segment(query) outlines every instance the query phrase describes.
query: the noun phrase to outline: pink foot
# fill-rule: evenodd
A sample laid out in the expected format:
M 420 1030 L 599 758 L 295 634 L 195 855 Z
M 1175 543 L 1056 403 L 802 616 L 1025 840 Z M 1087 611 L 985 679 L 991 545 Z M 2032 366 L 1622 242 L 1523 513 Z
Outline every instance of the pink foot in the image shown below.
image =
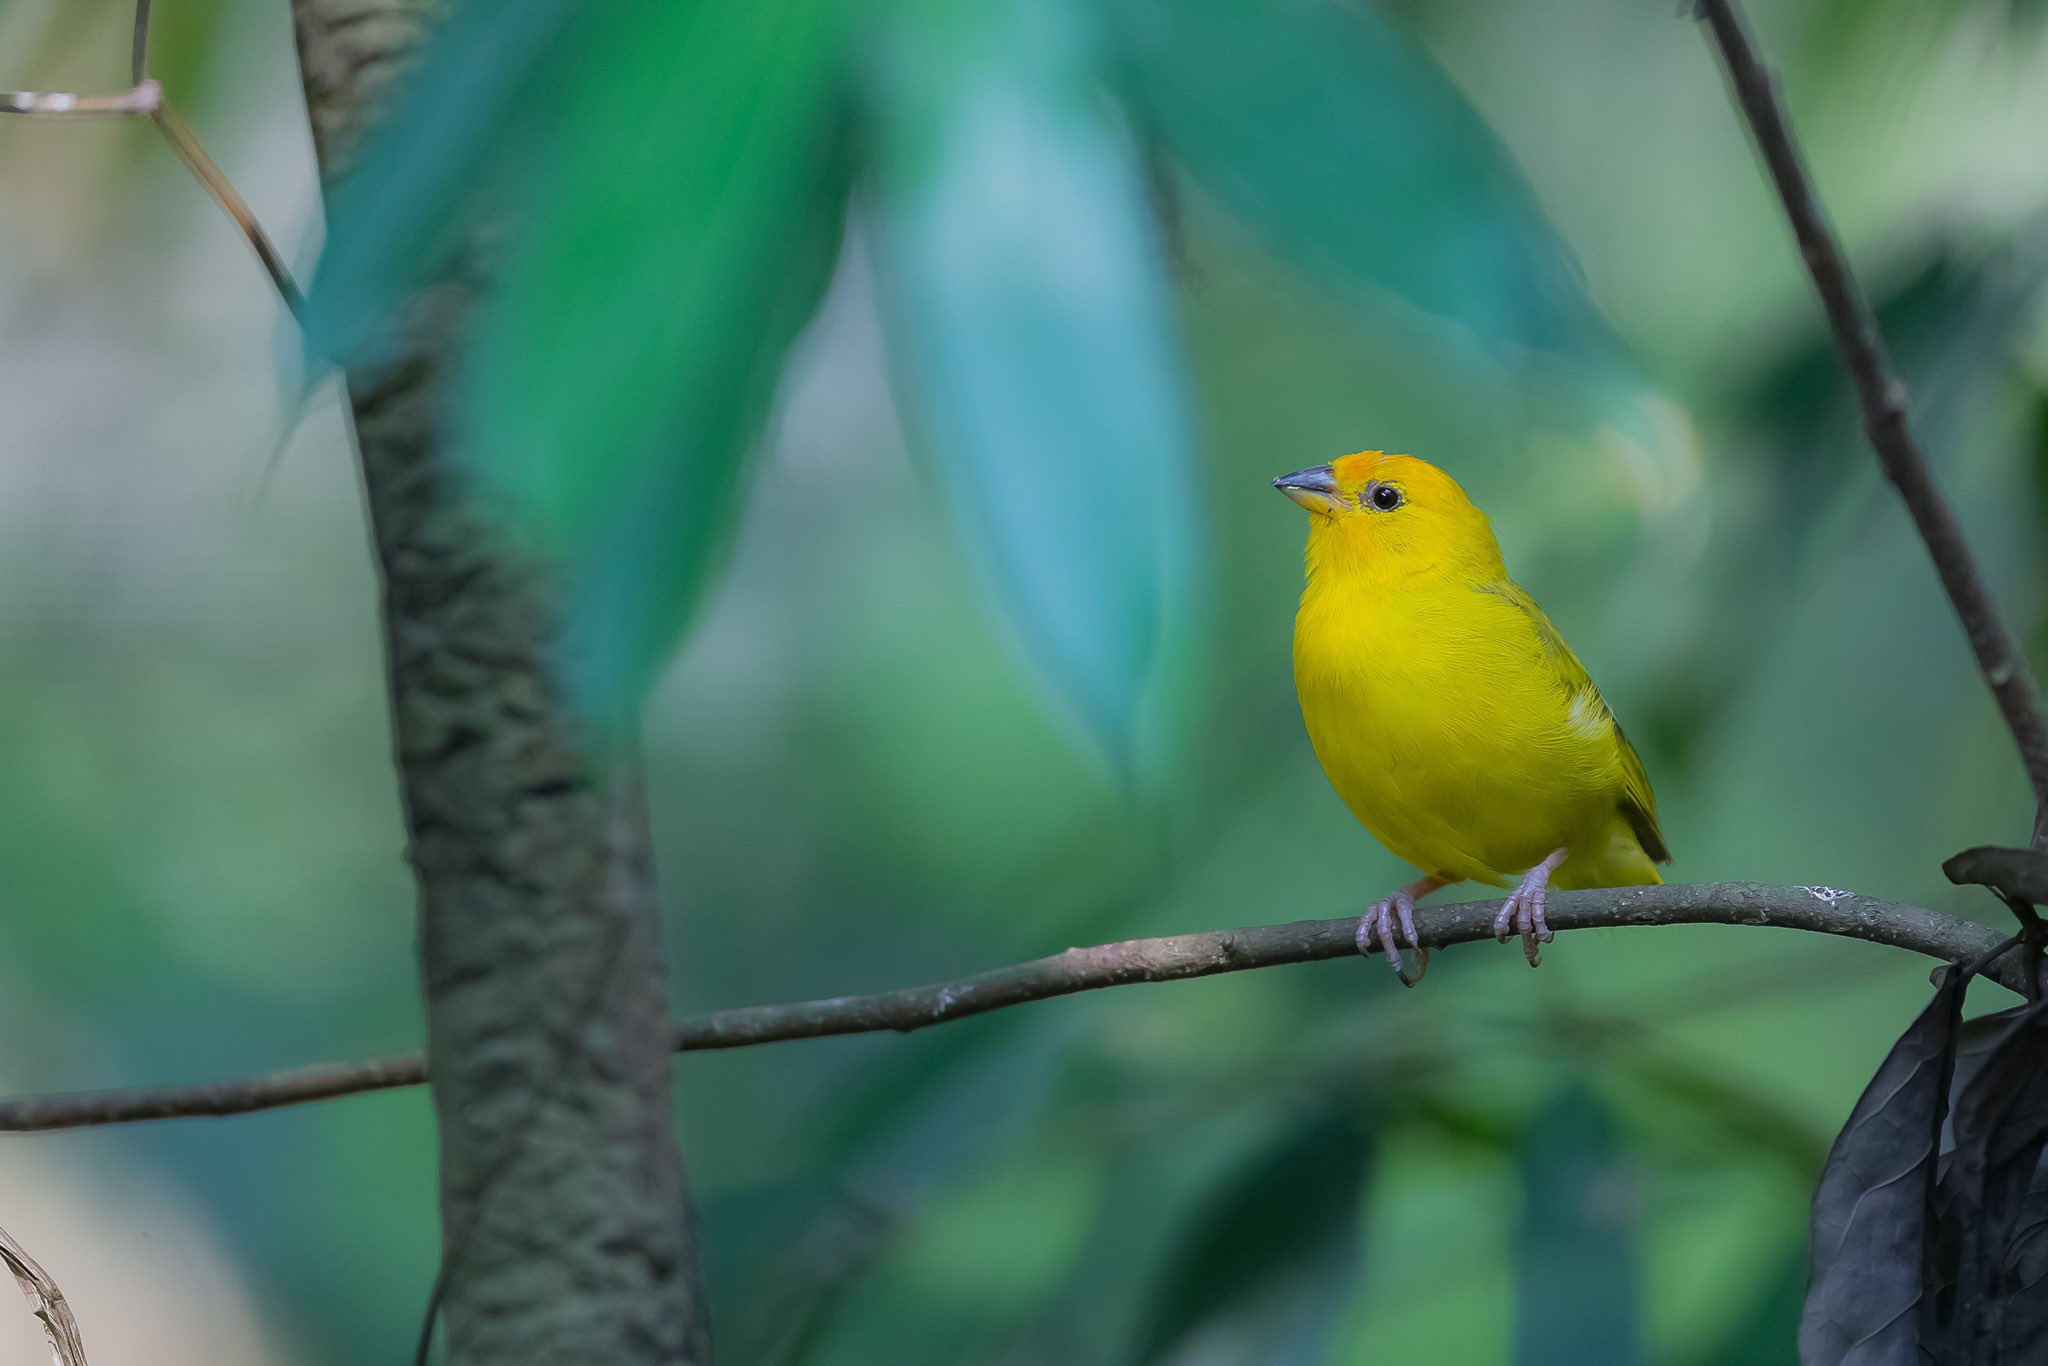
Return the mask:
M 1497 941 L 1505 943 L 1513 933 L 1520 933 L 1525 954 L 1531 967 L 1540 965 L 1539 942 L 1549 943 L 1555 938 L 1544 915 L 1550 874 L 1566 859 L 1567 850 L 1560 848 L 1529 870 L 1515 890 L 1505 901 L 1495 919 L 1494 930 Z
M 1403 985 L 1412 987 L 1426 975 L 1430 952 L 1421 945 L 1415 923 L 1416 899 L 1445 885 L 1439 878 L 1425 877 L 1399 889 L 1377 903 L 1361 918 L 1354 938 L 1361 955 L 1371 955 L 1376 944 L 1383 949 L 1390 965 Z M 1416 971 L 1412 979 L 1405 970 L 1395 931 L 1397 919 L 1401 940 L 1417 954 Z

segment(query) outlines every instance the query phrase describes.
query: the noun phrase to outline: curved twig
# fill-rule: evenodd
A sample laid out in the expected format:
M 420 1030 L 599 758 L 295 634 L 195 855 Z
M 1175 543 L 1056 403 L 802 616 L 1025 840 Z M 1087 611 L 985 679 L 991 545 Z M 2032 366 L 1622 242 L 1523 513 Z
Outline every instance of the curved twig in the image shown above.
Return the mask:
M 790 1040 L 884 1031 L 908 1032 L 1034 1001 L 1132 983 L 1169 981 L 1353 956 L 1356 918 L 1347 917 L 1119 942 L 1081 948 L 947 982 L 881 993 L 731 1009 L 686 1018 L 675 1025 L 672 1042 L 677 1052 L 736 1048 Z M 1831 888 L 1727 883 L 1558 892 L 1548 902 L 1548 921 L 1555 930 L 1686 924 L 1754 925 L 1802 930 L 1890 945 L 1954 964 L 1982 960 L 2001 944 L 1996 930 L 1913 906 Z M 426 1080 L 424 1063 L 416 1052 L 357 1063 L 323 1064 L 257 1077 L 217 1082 L 26 1097 L 0 1101 L 0 1132 L 50 1131 L 158 1119 L 229 1116 L 357 1094 L 420 1085 Z M 1498 899 L 1428 908 L 1417 924 L 1427 948 L 1489 940 Z M 2016 991 L 2023 988 L 2020 966 L 2007 954 L 1994 960 L 1984 975 Z

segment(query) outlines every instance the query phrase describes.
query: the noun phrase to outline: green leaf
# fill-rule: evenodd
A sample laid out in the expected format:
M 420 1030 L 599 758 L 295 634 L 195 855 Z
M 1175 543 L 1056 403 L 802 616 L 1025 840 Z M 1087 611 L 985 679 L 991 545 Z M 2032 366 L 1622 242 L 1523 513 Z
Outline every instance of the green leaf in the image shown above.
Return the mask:
M 880 281 L 901 384 L 929 442 L 967 543 L 1026 648 L 1061 697 L 1111 756 L 1128 761 L 1137 746 L 1141 701 L 1188 593 L 1197 481 L 1182 375 L 1169 332 L 1167 292 L 1136 153 L 1093 85 L 1093 37 L 1080 10 L 1060 0 L 998 0 L 975 6 L 905 0 L 895 9 L 874 79 L 881 175 L 876 211 Z
M 1516 1366 L 1620 1366 L 1641 1361 L 1640 1292 L 1635 1246 L 1636 1196 L 1632 1176 L 1617 1145 L 1611 1113 L 1593 1094 L 1575 1087 L 1561 1095 L 1535 1120 L 1520 1149 L 1525 1204 L 1515 1250 L 1517 1270 Z
M 303 329 L 310 349 L 345 367 L 374 361 L 397 340 L 400 309 L 411 291 L 430 277 L 465 229 L 473 227 L 479 199 L 492 187 L 512 193 L 502 182 L 511 169 L 531 175 L 541 119 L 559 106 L 541 93 L 551 84 L 570 89 L 601 77 L 576 61 L 582 49 L 570 39 L 570 21 L 581 12 L 574 0 L 518 0 L 514 3 L 479 3 L 460 4 L 435 34 L 378 125 L 367 134 L 353 168 L 329 194 L 326 243 L 307 300 Z
M 1505 149 L 1429 58 L 1369 5 L 1322 0 L 1112 0 L 1122 37 L 1126 85 L 1150 128 L 1198 183 L 1286 259 L 1322 278 L 1377 293 L 1390 292 L 1414 307 L 1466 326 L 1482 344 L 1533 347 L 1568 355 L 1597 353 L 1608 347 L 1608 331 L 1587 302 L 1577 268 Z
M 635 700 L 689 618 L 734 510 L 745 456 L 766 414 L 787 349 L 815 309 L 837 257 L 847 177 L 840 141 L 840 43 L 846 18 L 841 0 L 768 0 L 746 5 L 634 0 L 595 20 L 587 66 L 603 76 L 558 96 L 571 102 L 541 154 L 545 174 L 477 328 L 461 398 L 467 446 L 479 477 L 563 570 L 572 599 L 563 660 L 574 689 L 592 711 L 608 715 Z
M 1361 1204 L 1376 1144 L 1366 1113 L 1352 1096 L 1298 1117 L 1273 1143 L 1255 1152 L 1216 1189 L 1179 1238 L 1175 1256 L 1154 1295 L 1151 1316 L 1135 1360 L 1142 1364 L 1163 1361 L 1198 1338 L 1240 1345 L 1247 1354 L 1218 1356 L 1214 1359 L 1257 1360 L 1269 1366 L 1318 1362 L 1330 1328 L 1362 1276 Z

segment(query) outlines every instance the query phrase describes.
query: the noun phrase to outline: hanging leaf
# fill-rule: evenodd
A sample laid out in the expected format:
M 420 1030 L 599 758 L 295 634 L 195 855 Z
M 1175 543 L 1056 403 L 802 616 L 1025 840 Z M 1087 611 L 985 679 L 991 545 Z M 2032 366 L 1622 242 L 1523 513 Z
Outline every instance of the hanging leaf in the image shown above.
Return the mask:
M 881 169 L 876 219 L 882 297 L 901 384 L 927 441 L 966 542 L 1027 649 L 1060 696 L 1110 755 L 1127 762 L 1136 746 L 1139 710 L 1173 614 L 1184 612 L 1197 478 L 1181 374 L 1169 333 L 1167 298 L 1137 155 L 1093 86 L 1093 43 L 1084 12 L 1063 0 L 997 0 L 969 7 L 939 0 L 904 0 L 895 8 L 873 81 Z
M 1940 1268 L 1950 1274 L 1934 1300 L 1934 1358 L 1958 1366 L 1991 1366 L 2039 1359 L 2002 1352 L 2008 1308 L 2019 1302 L 2027 1275 L 2008 1261 L 2029 1192 L 2035 1185 L 2048 1135 L 2048 1005 L 2034 1005 L 2012 1021 L 1956 1101 L 1953 1121 L 1954 1150 L 1941 1178 L 1938 1199 L 1943 1225 L 1942 1251 L 1954 1248 L 1954 1263 Z M 2027 1338 L 2037 1335 L 2039 1313 L 2028 1305 L 2015 1325 Z
M 1256 1152 L 1215 1191 L 1177 1241 L 1175 1256 L 1156 1292 L 1136 1360 L 1142 1364 L 1168 1360 L 1181 1345 L 1214 1335 L 1255 1350 L 1263 1366 L 1320 1362 L 1330 1327 L 1362 1276 L 1361 1204 L 1376 1144 L 1368 1115 L 1347 1099 L 1301 1118 L 1272 1145 Z
M 455 243 L 490 242 L 490 289 L 470 323 L 459 402 L 459 448 L 508 521 L 560 574 L 567 611 L 562 667 L 586 712 L 609 721 L 625 717 L 688 619 L 735 510 L 745 456 L 763 426 L 788 349 L 817 306 L 836 262 L 850 177 L 843 144 L 843 0 L 767 0 L 750 6 L 634 0 L 589 11 L 548 0 L 461 6 L 450 19 L 335 199 L 331 241 L 309 306 L 313 344 L 345 364 L 373 360 L 398 331 L 403 302 Z
M 1810 1282 L 1800 1329 L 1801 1360 L 1809 1366 L 1920 1366 L 1923 1326 L 1933 1313 L 1923 1288 L 1937 1231 L 1933 1206 L 1940 1133 L 1946 1112 L 1964 989 L 1960 972 L 1945 972 L 1933 1000 L 1893 1046 L 1829 1153 L 1814 1199 Z
M 598 77 L 582 65 L 570 22 L 582 11 L 573 0 L 524 0 L 510 5 L 473 2 L 457 6 L 432 38 L 379 123 L 369 132 L 352 169 L 329 196 L 326 240 L 302 321 L 307 345 L 341 366 L 373 362 L 399 336 L 400 309 L 411 292 L 440 266 L 447 251 L 476 225 L 478 201 L 495 181 L 513 168 L 538 173 L 536 147 L 545 114 L 561 106 L 537 93 L 546 86 L 570 88 Z
M 2048 1162 L 2038 1162 L 2013 1219 L 2003 1267 L 2003 1284 L 2006 1294 L 2004 1316 L 1999 1337 L 2000 1361 L 2025 1362 L 2048 1360 Z
M 1517 1297 L 1515 1362 L 1520 1366 L 1616 1366 L 1641 1361 L 1640 1290 L 1635 1239 L 1637 1194 L 1633 1177 L 1617 1145 L 1612 1114 L 1591 1092 L 1572 1087 L 1550 1104 L 1525 1135 L 1519 1150 L 1524 1198 L 1523 1217 L 1516 1237 Z
M 846 182 L 840 145 L 839 52 L 845 17 L 839 0 L 771 0 L 745 5 L 633 0 L 602 19 L 590 65 L 604 77 L 559 97 L 577 102 L 557 125 L 531 218 L 513 244 L 478 325 L 461 399 L 475 471 L 563 571 L 572 597 L 564 666 L 585 704 L 607 716 L 635 699 L 684 626 L 734 511 L 744 458 L 765 417 L 787 349 L 815 308 L 837 255 Z
M 1115 0 L 1127 89 L 1151 129 L 1197 182 L 1287 259 L 1329 281 L 1393 295 L 1423 311 L 1464 325 L 1483 345 L 1535 347 L 1568 355 L 1589 355 L 1607 346 L 1607 331 L 1585 299 L 1579 271 L 1503 146 L 1432 61 L 1372 6 L 1325 0 Z

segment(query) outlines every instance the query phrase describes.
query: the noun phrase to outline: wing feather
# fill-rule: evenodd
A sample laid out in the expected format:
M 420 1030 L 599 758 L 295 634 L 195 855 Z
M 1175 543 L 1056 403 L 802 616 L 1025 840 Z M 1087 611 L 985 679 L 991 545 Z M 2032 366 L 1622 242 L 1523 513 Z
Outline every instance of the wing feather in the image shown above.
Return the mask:
M 1646 855 L 1658 863 L 1669 862 L 1671 857 L 1658 824 L 1654 793 L 1644 765 L 1588 673 L 1567 644 L 1562 635 L 1530 595 L 1511 580 L 1502 579 L 1477 586 L 1478 590 L 1499 597 L 1513 606 L 1527 618 L 1559 674 L 1559 680 L 1576 716 L 1589 712 L 1611 724 L 1622 770 L 1622 789 L 1618 797 L 1619 807 Z

